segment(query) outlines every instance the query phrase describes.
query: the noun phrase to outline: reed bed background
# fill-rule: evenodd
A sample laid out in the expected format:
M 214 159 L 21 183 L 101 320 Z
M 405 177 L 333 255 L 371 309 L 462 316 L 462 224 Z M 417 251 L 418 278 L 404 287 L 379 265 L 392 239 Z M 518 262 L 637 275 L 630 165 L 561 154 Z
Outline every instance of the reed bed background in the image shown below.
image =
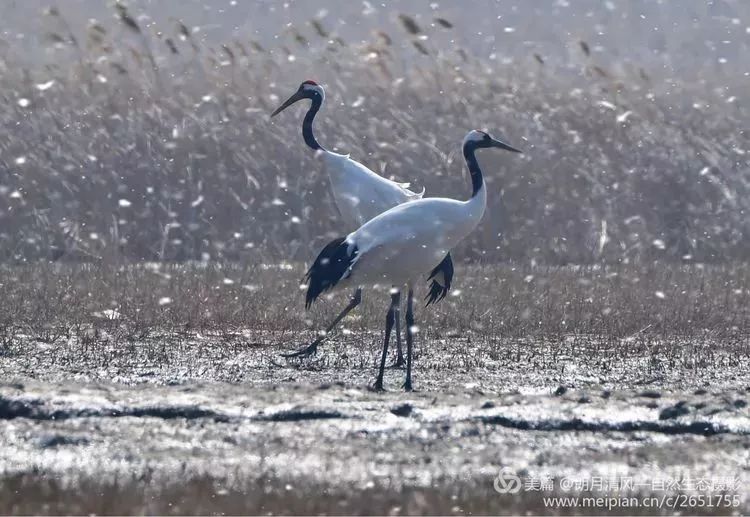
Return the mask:
M 328 100 L 317 121 L 318 138 L 329 148 L 350 154 L 380 173 L 427 189 L 427 195 L 469 195 L 458 143 L 469 128 L 485 127 L 526 151 L 522 158 L 494 154 L 482 158 L 491 191 L 488 212 L 479 230 L 456 252 L 457 260 L 551 265 L 660 261 L 685 263 L 744 261 L 748 255 L 750 169 L 748 159 L 747 65 L 740 58 L 748 50 L 750 7 L 738 1 L 670 3 L 635 2 L 525 3 L 473 3 L 471 10 L 452 3 L 401 2 L 389 7 L 330 2 L 324 5 L 211 2 L 109 3 L 79 1 L 54 4 L 32 2 L 9 9 L 0 67 L 0 262 L 41 261 L 308 261 L 327 239 L 350 230 L 339 223 L 322 168 L 300 138 L 301 106 L 270 120 L 268 114 L 307 78 L 326 85 Z
M 38 345 L 62 358 L 72 350 L 101 359 L 111 354 L 126 357 L 138 347 L 169 349 L 178 356 L 184 352 L 176 345 L 202 335 L 232 351 L 234 346 L 291 348 L 309 339 L 342 308 L 346 294 L 326 295 L 307 312 L 300 287 L 304 271 L 301 266 L 263 264 L 243 267 L 228 265 L 161 265 L 157 263 L 121 267 L 104 264 L 55 264 L 0 268 L 0 357 L 38 359 Z M 652 344 L 651 349 L 687 355 L 686 343 L 702 344 L 701 358 L 710 362 L 710 355 L 720 349 L 729 349 L 746 358 L 750 351 L 750 268 L 744 266 L 665 266 L 661 264 L 644 268 L 638 265 L 567 267 L 461 266 L 449 298 L 427 309 L 417 306 L 420 331 L 419 346 L 433 348 L 447 340 L 476 339 L 483 351 L 505 350 L 508 344 L 498 345 L 497 340 L 520 339 L 543 343 L 596 342 L 626 355 L 644 353 L 643 340 Z M 339 337 L 361 343 L 373 339 L 375 351 L 380 344 L 380 328 L 385 314 L 388 286 L 366 292 L 362 306 L 344 322 Z M 417 285 L 417 296 L 425 295 L 426 288 Z

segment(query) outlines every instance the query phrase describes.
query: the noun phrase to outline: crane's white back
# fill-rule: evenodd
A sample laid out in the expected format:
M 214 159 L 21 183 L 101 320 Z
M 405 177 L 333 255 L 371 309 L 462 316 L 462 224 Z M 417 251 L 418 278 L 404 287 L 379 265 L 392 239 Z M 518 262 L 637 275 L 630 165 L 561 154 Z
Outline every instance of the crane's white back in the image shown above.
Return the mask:
M 464 202 L 446 198 L 432 198 L 419 200 L 396 207 L 376 217 L 348 236 L 346 240 L 353 250 L 356 246 L 357 254 L 351 268 L 351 274 L 345 279 L 345 283 L 360 285 L 385 284 L 400 285 L 415 281 L 438 265 L 449 251 L 474 230 L 481 220 L 486 204 L 486 195 Z
M 339 154 L 328 151 L 321 152 L 330 182 L 335 202 L 344 222 L 349 225 L 351 229 L 356 228 L 391 208 L 407 202 L 417 200 L 422 198 L 424 191 L 417 193 L 408 189 L 408 184 L 398 183 L 380 176 L 362 164 L 352 159 L 347 155 Z

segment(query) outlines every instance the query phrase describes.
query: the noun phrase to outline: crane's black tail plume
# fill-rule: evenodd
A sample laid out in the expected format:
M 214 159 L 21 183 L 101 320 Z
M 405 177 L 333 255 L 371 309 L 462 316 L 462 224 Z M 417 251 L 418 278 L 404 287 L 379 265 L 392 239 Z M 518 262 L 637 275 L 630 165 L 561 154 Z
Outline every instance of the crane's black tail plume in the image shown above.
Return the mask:
M 425 306 L 441 301 L 447 294 L 451 286 L 454 270 L 451 255 L 447 254 L 440 264 L 433 269 L 428 278 L 429 282 L 431 279 L 430 290 L 424 299 L 428 301 Z
M 335 286 L 338 282 L 349 275 L 352 264 L 358 253 L 357 246 L 347 244 L 345 236 L 332 241 L 323 248 L 308 271 L 305 278 L 308 283 L 306 298 L 306 309 L 310 306 L 321 294 Z

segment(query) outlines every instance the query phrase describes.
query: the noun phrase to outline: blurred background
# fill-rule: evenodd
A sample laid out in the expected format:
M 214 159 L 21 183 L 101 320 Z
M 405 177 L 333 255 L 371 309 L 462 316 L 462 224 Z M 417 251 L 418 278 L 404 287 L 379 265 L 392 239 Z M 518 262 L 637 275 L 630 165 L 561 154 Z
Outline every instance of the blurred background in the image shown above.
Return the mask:
M 460 151 L 460 141 L 469 128 L 485 128 L 526 152 L 522 157 L 491 153 L 480 157 L 490 189 L 488 211 L 479 229 L 457 250 L 456 260 L 547 264 L 636 263 L 643 260 L 681 263 L 745 261 L 750 250 L 750 148 L 748 94 L 750 66 L 750 3 L 734 0 L 672 2 L 632 0 L 426 2 L 337 2 L 194 0 L 108 2 L 89 0 L 56 2 L 6 0 L 0 24 L 0 262 L 37 261 L 309 261 L 326 241 L 349 230 L 338 221 L 323 168 L 301 139 L 302 105 L 271 119 L 268 114 L 309 78 L 325 85 L 328 100 L 315 121 L 318 139 L 329 149 L 350 154 L 380 174 L 427 188 L 427 196 L 468 197 L 470 188 Z

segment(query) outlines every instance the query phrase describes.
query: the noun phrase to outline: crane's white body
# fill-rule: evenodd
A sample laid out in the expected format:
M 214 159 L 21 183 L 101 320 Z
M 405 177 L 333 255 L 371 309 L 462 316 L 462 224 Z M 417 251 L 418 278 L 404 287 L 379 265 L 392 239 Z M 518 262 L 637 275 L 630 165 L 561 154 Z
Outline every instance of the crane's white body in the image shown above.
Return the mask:
M 357 228 L 384 212 L 401 204 L 421 199 L 425 191 L 418 193 L 408 190 L 409 183 L 398 183 L 382 177 L 360 163 L 345 155 L 324 150 L 320 153 L 325 164 L 325 168 L 329 178 L 334 200 L 343 220 L 351 228 Z
M 379 215 L 348 235 L 346 239 L 350 252 L 356 247 L 357 253 L 350 268 L 336 286 L 385 284 L 390 285 L 400 285 L 411 284 L 438 265 L 449 251 L 474 230 L 483 216 L 486 206 L 486 187 L 482 186 L 477 195 L 465 202 L 447 198 L 436 198 L 422 199 L 398 206 Z

